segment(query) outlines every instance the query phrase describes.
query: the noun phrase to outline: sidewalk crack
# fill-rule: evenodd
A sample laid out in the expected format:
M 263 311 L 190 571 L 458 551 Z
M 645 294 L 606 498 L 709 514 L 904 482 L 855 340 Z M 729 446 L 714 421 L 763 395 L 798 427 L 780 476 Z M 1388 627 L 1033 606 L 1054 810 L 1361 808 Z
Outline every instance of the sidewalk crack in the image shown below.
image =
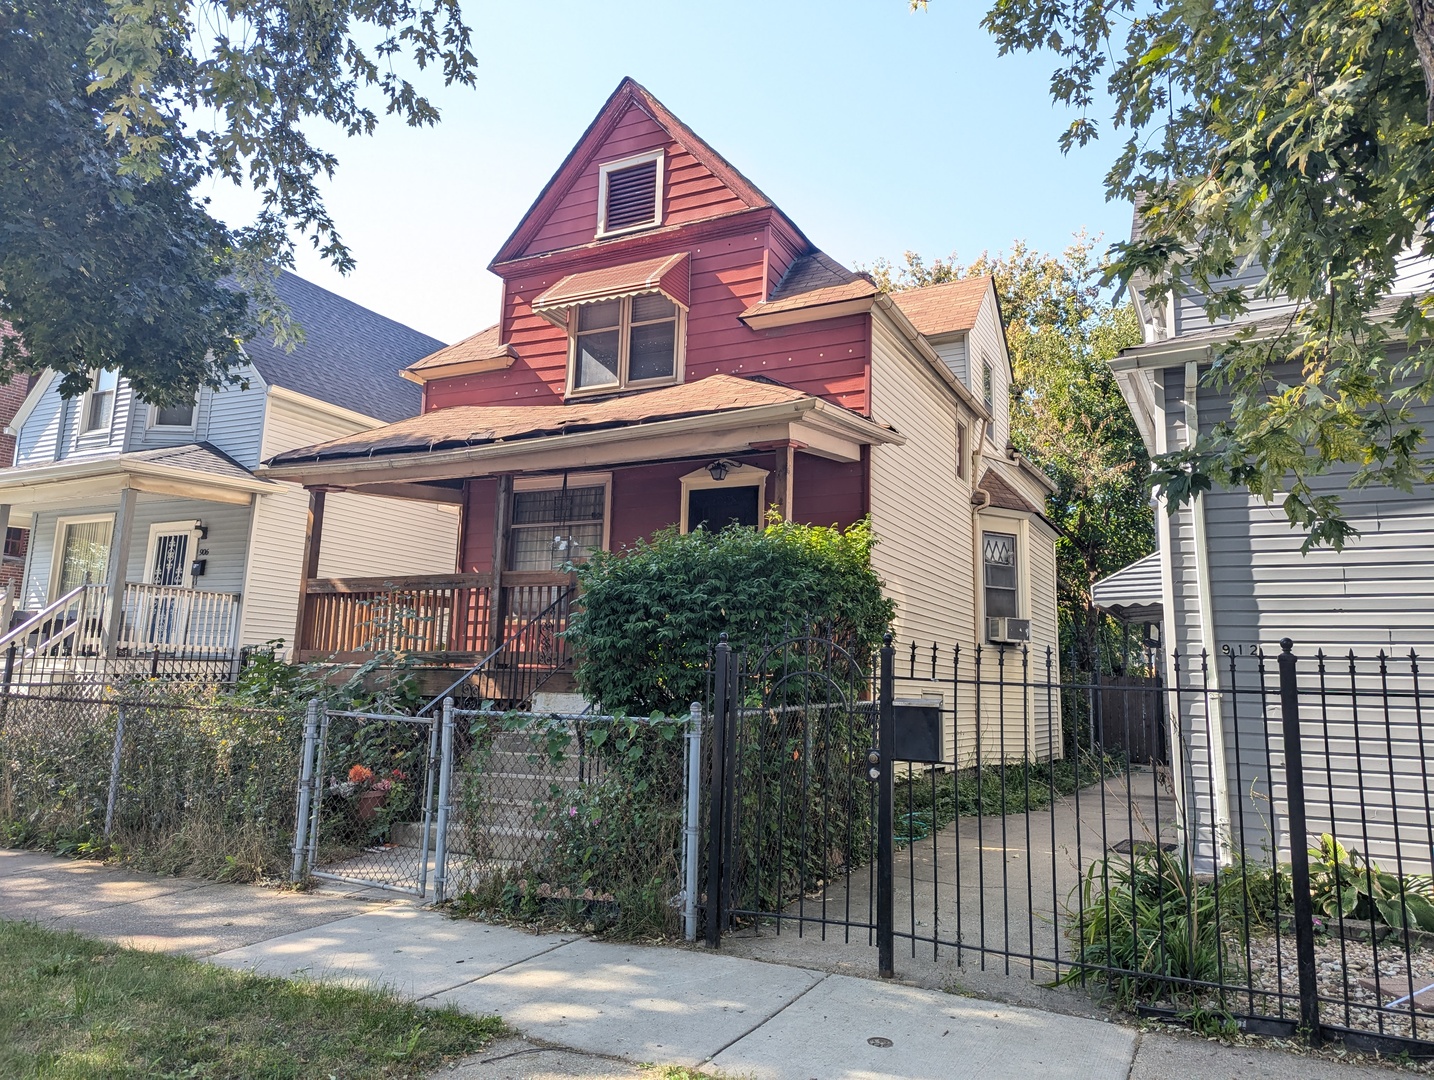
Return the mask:
M 762 1019 L 752 1027 L 723 1045 L 703 1060 L 703 1064 L 709 1063 L 728 1049 L 757 1031 L 831 977 L 831 973 L 821 973 L 821 977 L 790 1000 L 781 1005 L 775 1010 Z

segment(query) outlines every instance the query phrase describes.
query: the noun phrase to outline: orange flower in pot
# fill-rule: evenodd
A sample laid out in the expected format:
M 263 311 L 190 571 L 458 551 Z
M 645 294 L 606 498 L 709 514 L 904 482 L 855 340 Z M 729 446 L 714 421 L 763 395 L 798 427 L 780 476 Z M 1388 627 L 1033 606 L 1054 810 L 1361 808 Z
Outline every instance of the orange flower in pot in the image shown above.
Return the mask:
M 374 776 L 373 771 L 364 765 L 356 764 L 348 772 L 348 781 L 363 788 L 357 799 L 357 818 L 362 821 L 368 821 L 374 818 L 378 810 L 386 800 L 391 784 L 382 784 L 368 787 Z

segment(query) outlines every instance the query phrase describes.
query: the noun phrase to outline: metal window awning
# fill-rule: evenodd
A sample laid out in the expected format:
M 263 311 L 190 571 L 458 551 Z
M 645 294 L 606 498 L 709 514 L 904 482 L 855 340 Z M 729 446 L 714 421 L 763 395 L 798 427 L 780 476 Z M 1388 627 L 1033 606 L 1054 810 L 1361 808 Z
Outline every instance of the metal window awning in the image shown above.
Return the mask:
M 1161 573 L 1161 552 L 1155 551 L 1092 585 L 1091 595 L 1094 605 L 1119 619 L 1131 622 L 1160 622 L 1163 612 Z
M 568 275 L 540 294 L 533 302 L 533 310 L 558 326 L 566 328 L 569 309 L 577 306 L 607 301 L 644 293 L 660 293 L 684 310 L 688 309 L 690 298 L 690 254 L 683 253 Z

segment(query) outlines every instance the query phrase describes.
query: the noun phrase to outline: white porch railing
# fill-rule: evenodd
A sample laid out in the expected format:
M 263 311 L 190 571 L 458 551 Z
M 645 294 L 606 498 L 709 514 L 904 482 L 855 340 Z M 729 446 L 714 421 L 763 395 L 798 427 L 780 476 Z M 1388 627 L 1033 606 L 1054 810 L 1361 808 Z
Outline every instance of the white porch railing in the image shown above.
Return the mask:
M 190 657 L 227 657 L 235 651 L 238 638 L 240 597 L 236 594 L 128 582 L 124 587 L 121 623 L 116 639 L 116 650 L 121 655 L 147 654 L 158 650 L 183 654 Z

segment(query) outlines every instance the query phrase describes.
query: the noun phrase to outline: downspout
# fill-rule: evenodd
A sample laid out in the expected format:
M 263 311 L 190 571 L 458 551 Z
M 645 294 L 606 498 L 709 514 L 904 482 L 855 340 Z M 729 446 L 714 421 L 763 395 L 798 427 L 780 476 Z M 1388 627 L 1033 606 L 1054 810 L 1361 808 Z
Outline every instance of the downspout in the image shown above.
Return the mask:
M 1208 666 L 1206 715 L 1213 821 L 1212 845 L 1217 867 L 1229 863 L 1230 822 L 1227 763 L 1220 692 L 1220 672 L 1217 658 L 1210 585 L 1209 557 L 1204 498 L 1198 494 L 1191 503 L 1191 513 L 1195 554 L 1197 602 L 1199 609 L 1201 646 Z M 1198 404 L 1198 362 L 1187 361 L 1184 368 L 1184 406 L 1187 446 L 1193 444 L 1199 433 Z

